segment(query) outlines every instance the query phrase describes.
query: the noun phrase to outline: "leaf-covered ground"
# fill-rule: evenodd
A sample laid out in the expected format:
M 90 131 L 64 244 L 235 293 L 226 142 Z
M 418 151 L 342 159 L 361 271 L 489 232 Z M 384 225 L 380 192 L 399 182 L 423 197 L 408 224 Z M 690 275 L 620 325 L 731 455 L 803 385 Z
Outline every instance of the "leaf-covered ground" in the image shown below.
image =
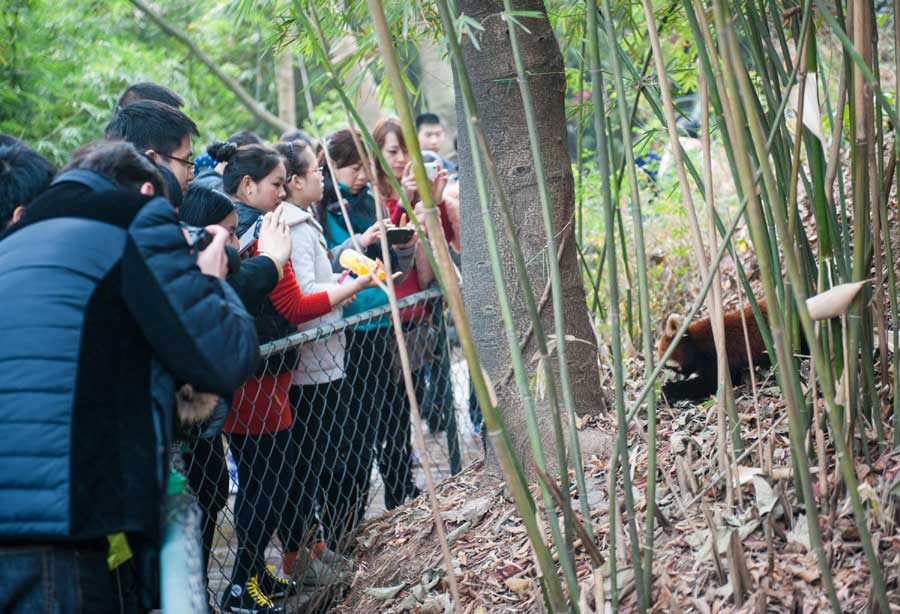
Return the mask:
M 704 407 L 660 408 L 659 484 L 652 599 L 654 612 L 809 612 L 829 608 L 815 556 L 809 549 L 808 519 L 792 478 L 785 413 L 777 390 L 762 384 L 756 405 L 749 396 L 739 399 L 739 411 L 746 436 L 746 455 L 738 458 L 732 507 L 728 505 L 723 480 L 718 479 L 716 411 Z M 462 595 L 462 612 L 543 612 L 532 555 L 523 526 L 514 506 L 504 498 L 502 485 L 478 464 L 439 486 L 439 497 Z M 355 582 L 338 612 L 444 612 L 449 595 L 427 497 L 366 524 L 360 537 Z M 820 520 L 842 608 L 849 612 L 866 612 L 871 594 L 867 569 L 852 513 L 844 495 L 835 488 L 835 467 L 815 468 L 815 490 L 819 496 L 827 479 L 830 504 Z M 897 526 L 900 491 L 900 451 L 873 457 L 871 464 L 860 461 L 857 471 L 890 592 L 900 612 L 900 531 Z M 593 455 L 587 462 L 588 498 L 596 544 L 607 555 L 611 530 L 606 486 L 609 457 Z M 634 574 L 628 559 L 628 531 L 618 522 L 618 589 L 623 611 L 635 610 Z M 631 429 L 634 490 L 640 527 L 645 525 L 646 447 Z M 577 568 L 587 612 L 602 611 L 594 605 L 598 592 L 587 553 L 580 541 L 576 543 Z M 614 433 L 614 424 L 606 418 L 594 420 L 584 427 L 585 432 Z M 608 563 L 598 570 L 604 584 L 602 598 L 612 598 Z M 747 589 L 738 597 L 733 589 L 732 574 L 742 577 Z M 717 558 L 713 557 L 710 523 L 716 530 Z M 870 432 L 868 444 L 875 450 L 874 432 Z

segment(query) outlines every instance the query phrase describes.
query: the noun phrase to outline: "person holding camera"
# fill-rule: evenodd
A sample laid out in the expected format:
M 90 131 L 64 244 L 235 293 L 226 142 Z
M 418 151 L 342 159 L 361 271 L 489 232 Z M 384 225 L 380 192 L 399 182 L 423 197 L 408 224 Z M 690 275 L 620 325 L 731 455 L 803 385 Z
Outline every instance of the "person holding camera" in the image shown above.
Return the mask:
M 192 253 L 156 166 L 128 142 L 99 142 L 79 150 L 47 191 L 31 203 L 21 218 L 0 240 L 0 316 L 6 325 L 0 358 L 6 365 L 0 373 L 0 499 L 0 612 L 108 612 L 122 599 L 119 571 L 109 572 L 107 535 L 125 533 L 138 574 L 137 594 L 143 608 L 158 607 L 162 504 L 166 496 L 170 441 L 174 427 L 176 381 L 227 396 L 252 373 L 259 352 L 254 322 L 223 278 L 227 267 L 225 230 L 209 226 L 212 242 L 202 253 Z
M 390 318 L 382 317 L 353 326 L 347 333 L 346 365 L 345 378 L 349 386 L 347 423 L 341 426 L 344 463 L 341 498 L 344 504 L 338 512 L 340 533 L 334 537 L 335 545 L 346 549 L 346 536 L 353 533 L 363 517 L 367 501 L 371 467 L 376 454 L 385 486 L 385 503 L 388 510 L 419 494 L 412 475 L 409 413 L 404 416 L 405 389 L 393 378 L 390 357 L 395 346 Z M 414 234 L 404 242 L 392 245 L 388 254 L 382 253 L 376 207 L 382 205 L 375 201 L 368 179 L 367 160 L 361 157 L 352 132 L 346 129 L 335 132 L 326 139 L 326 147 L 334 168 L 334 174 L 325 166 L 323 196 L 317 207 L 318 217 L 332 256 L 333 270 L 341 271 L 339 261 L 342 250 L 353 247 L 352 235 L 356 235 L 361 246 L 369 258 L 391 259 L 392 271 L 408 275 L 413 264 L 417 240 Z M 354 303 L 343 310 L 346 317 L 388 304 L 387 294 L 378 288 L 360 292 Z M 378 435 L 382 428 L 393 433 L 386 446 Z M 349 227 L 341 210 L 341 200 L 345 203 Z M 324 150 L 319 157 L 320 166 L 325 164 Z M 383 209 L 383 217 L 387 219 L 387 211 Z
M 216 412 L 226 412 L 224 417 L 216 416 L 187 442 L 184 461 L 188 482 L 197 498 L 201 511 L 201 531 L 203 550 L 203 572 L 207 571 L 219 513 L 226 506 L 228 497 L 228 477 L 221 430 L 231 404 L 230 394 Z M 261 251 L 267 255 L 247 258 L 240 262 L 238 270 L 229 273 L 227 281 L 238 295 L 250 314 L 256 314 L 276 285 L 290 254 L 290 238 L 278 224 L 271 213 L 264 216 L 258 240 Z M 222 192 L 192 184 L 184 197 L 184 202 L 179 212 L 182 222 L 198 227 L 214 225 L 224 228 L 228 235 L 227 243 L 236 253 L 239 246 L 236 235 L 237 215 L 233 202 Z

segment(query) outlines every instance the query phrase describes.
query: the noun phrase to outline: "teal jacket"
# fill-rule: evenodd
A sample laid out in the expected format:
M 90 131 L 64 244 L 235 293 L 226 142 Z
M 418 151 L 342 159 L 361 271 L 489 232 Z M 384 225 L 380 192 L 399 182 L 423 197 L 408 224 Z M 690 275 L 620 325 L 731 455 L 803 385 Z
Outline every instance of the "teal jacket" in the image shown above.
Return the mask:
M 330 177 L 326 176 L 324 184 L 325 204 L 325 219 L 321 221 L 332 256 L 333 271 L 339 272 L 343 270 L 339 263 L 341 253 L 347 249 L 355 249 L 351 238 L 353 234 L 360 234 L 377 221 L 374 196 L 368 186 L 355 195 L 340 183 L 341 194 L 346 202 L 352 228 L 348 230 L 337 200 Z M 342 314 L 346 317 L 388 304 L 387 294 L 378 288 L 369 288 L 358 293 L 354 302 L 345 307 Z M 388 256 L 393 270 L 408 274 L 414 262 L 415 246 L 406 248 L 391 248 Z M 370 322 L 358 325 L 358 329 L 366 330 L 390 326 L 390 319 L 386 317 Z M 380 258 L 386 260 L 382 255 L 380 244 L 376 243 L 365 250 L 365 255 L 373 259 Z

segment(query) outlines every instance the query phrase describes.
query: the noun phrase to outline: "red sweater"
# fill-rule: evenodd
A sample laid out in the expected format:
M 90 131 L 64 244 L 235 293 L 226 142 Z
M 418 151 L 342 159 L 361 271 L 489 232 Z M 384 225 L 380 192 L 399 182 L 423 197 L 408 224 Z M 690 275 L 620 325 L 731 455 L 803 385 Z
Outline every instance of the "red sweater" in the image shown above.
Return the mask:
M 292 422 L 289 400 L 289 389 L 291 385 L 291 371 L 287 369 L 276 375 L 266 375 L 259 377 L 252 377 L 234 394 L 231 412 L 223 428 L 225 432 L 254 435 L 277 432 L 290 427 Z M 304 295 L 298 285 L 289 261 L 284 268 L 284 275 L 268 296 L 276 310 L 291 324 L 299 324 L 330 312 L 332 308 L 327 291 Z M 279 360 L 274 355 L 271 360 Z

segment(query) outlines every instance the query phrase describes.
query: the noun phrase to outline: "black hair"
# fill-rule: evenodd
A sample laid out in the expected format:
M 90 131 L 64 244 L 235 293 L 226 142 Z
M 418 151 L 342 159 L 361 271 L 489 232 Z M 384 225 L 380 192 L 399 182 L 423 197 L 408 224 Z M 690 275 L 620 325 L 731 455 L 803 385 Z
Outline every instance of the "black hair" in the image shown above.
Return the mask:
M 275 145 L 275 149 L 281 154 L 285 161 L 287 176 L 302 175 L 309 171 L 309 165 L 304 158 L 303 153 L 307 151 L 313 152 L 310 146 L 305 140 L 297 140 L 286 142 L 280 142 Z
M 141 82 L 129 86 L 120 96 L 118 100 L 116 110 L 117 112 L 126 107 L 140 100 L 148 100 L 157 101 L 171 106 L 176 108 L 180 108 L 184 105 L 184 101 L 180 96 L 170 89 L 164 86 L 150 82 Z
M 239 146 L 237 143 L 230 141 L 215 141 L 207 147 L 207 153 L 217 162 L 227 162 L 234 154 L 237 150 Z
M 418 131 L 422 125 L 429 124 L 435 124 L 443 126 L 443 123 L 440 117 L 434 113 L 426 112 L 416 117 L 416 130 Z
M 228 215 L 235 210 L 235 206 L 229 197 L 221 191 L 200 186 L 191 186 L 185 194 L 179 214 L 182 221 L 188 224 L 201 227 L 219 223 Z
M 265 145 L 253 144 L 236 147 L 234 143 L 228 141 L 215 143 L 208 148 L 208 153 L 218 162 L 227 162 L 223 175 L 223 188 L 227 195 L 236 195 L 243 177 L 248 176 L 255 182 L 259 182 L 271 173 L 277 165 L 284 162 L 283 157 L 274 149 Z
M 0 146 L 0 230 L 7 225 L 17 207 L 25 206 L 48 187 L 54 176 L 56 171 L 51 163 L 21 142 Z
M 308 133 L 300 129 L 293 129 L 285 132 L 279 137 L 279 141 L 284 142 L 291 142 L 302 141 L 307 143 L 310 147 L 314 147 L 314 140 Z
M 155 194 L 159 196 L 168 196 L 165 181 L 157 166 L 146 156 L 137 150 L 134 145 L 121 141 L 99 141 L 83 147 L 73 153 L 70 162 L 63 170 L 76 169 L 90 170 L 105 176 L 125 190 L 138 192 L 143 184 L 148 182 L 153 185 Z
M 118 111 L 106 129 L 106 139 L 111 140 L 123 140 L 133 144 L 140 151 L 152 150 L 161 155 L 169 155 L 179 147 L 185 137 L 198 136 L 199 132 L 194 122 L 180 110 L 167 104 L 151 100 L 140 100 Z
M 235 133 L 228 137 L 227 141 L 234 143 L 238 146 L 253 144 L 263 144 L 263 141 L 259 135 L 252 131 L 247 130 L 243 130 Z
M 349 129 L 341 129 L 332 133 L 325 138 L 325 146 L 328 150 L 328 157 L 330 157 L 335 169 L 338 169 L 354 165 L 362 161 L 361 157 L 354 138 L 354 133 Z M 330 172 L 325 164 L 325 159 L 324 150 L 319 150 L 319 159 L 320 165 L 325 166 L 326 175 Z M 356 137 L 361 139 L 359 132 L 355 131 Z

